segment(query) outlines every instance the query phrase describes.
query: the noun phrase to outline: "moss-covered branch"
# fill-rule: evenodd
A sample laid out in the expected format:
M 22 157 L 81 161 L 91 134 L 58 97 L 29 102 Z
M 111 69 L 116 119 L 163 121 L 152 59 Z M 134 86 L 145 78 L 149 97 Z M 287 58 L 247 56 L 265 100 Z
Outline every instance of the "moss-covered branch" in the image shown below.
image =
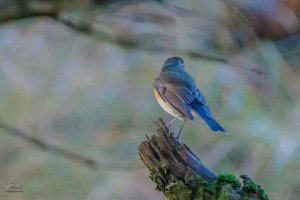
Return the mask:
M 157 133 L 146 140 L 139 145 L 139 156 L 150 172 L 150 178 L 156 185 L 156 189 L 163 192 L 168 199 L 173 200 L 187 200 L 218 199 L 227 200 L 225 199 L 240 200 L 248 199 L 255 200 L 267 200 L 268 196 L 264 192 L 262 188 L 254 182 L 246 175 L 241 175 L 242 183 L 234 175 L 228 174 L 224 174 L 218 175 L 203 164 L 199 158 L 185 145 L 176 140 L 173 135 L 169 133 L 169 129 L 165 126 L 164 122 L 160 119 L 157 125 L 158 125 Z

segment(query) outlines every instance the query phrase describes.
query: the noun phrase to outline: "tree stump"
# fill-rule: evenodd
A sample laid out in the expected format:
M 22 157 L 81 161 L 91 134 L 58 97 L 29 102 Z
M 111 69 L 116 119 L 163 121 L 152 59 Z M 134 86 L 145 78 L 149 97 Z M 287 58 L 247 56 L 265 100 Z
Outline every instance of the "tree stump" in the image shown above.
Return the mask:
M 249 178 L 247 175 L 241 175 L 242 183 L 241 185 L 240 180 L 233 175 L 227 173 L 218 175 L 213 171 L 204 165 L 201 161 L 186 145 L 179 142 L 168 129 L 161 118 L 157 123 L 158 128 L 156 131 L 157 133 L 150 137 L 146 136 L 147 140 L 141 143 L 138 148 L 140 158 L 149 170 L 150 172 L 150 178 L 156 185 L 156 189 L 163 192 L 166 197 L 170 200 L 207 200 L 205 199 L 240 200 L 248 199 L 255 200 L 267 200 L 268 198 L 263 189 Z

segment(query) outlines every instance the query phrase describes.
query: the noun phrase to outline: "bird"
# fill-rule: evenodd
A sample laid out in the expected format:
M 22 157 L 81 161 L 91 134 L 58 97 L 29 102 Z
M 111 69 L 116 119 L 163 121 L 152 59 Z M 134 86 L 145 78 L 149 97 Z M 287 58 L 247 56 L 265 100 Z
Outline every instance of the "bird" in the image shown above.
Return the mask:
M 184 125 L 187 120 L 194 120 L 194 118 L 198 116 L 204 120 L 209 127 L 213 132 L 222 131 L 220 132 L 225 132 L 225 130 L 216 120 L 211 113 L 208 105 L 205 100 L 203 95 L 196 85 L 194 80 L 185 70 L 184 61 L 179 57 L 171 57 L 166 59 L 161 71 L 159 75 L 155 80 L 153 85 L 154 91 L 154 95 L 157 101 L 164 110 L 175 118 L 165 125 L 170 125 L 178 119 L 184 122 L 183 123 L 177 136 L 176 135 L 177 140 L 179 136 Z

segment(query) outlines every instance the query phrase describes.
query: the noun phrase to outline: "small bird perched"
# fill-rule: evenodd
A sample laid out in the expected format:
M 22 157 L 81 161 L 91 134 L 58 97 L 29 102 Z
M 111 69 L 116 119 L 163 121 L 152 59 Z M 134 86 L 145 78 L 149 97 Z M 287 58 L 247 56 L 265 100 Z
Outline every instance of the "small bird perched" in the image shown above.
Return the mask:
M 199 116 L 205 121 L 212 131 L 220 131 L 225 132 L 225 129 L 219 125 L 212 115 L 208 106 L 203 96 L 200 91 L 197 87 L 193 79 L 184 69 L 184 63 L 182 59 L 178 57 L 171 57 L 166 60 L 163 67 L 161 72 L 155 80 L 154 85 L 154 93 L 157 100 L 161 107 L 171 115 L 176 117 L 167 124 L 170 125 L 177 119 L 184 121 L 178 134 L 177 138 L 178 138 L 185 122 L 188 120 L 194 120 L 194 117 Z

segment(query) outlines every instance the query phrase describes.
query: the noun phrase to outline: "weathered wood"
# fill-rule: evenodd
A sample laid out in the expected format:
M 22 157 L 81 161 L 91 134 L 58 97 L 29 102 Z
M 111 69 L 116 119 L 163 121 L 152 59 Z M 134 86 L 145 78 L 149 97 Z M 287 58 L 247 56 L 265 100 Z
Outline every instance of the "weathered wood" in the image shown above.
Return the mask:
M 146 136 L 147 140 L 142 142 L 138 147 L 140 158 L 149 170 L 150 172 L 150 179 L 155 182 L 157 186 L 156 189 L 163 192 L 168 199 L 173 200 L 185 200 L 218 199 L 232 199 L 236 200 L 247 199 L 259 199 L 266 200 L 268 197 L 260 186 L 255 184 L 248 176 L 242 174 L 243 184 L 233 175 L 227 174 L 218 175 L 210 169 L 204 165 L 201 161 L 186 145 L 179 142 L 168 129 L 160 118 L 157 124 L 158 128 L 156 131 L 157 133 L 150 137 Z

